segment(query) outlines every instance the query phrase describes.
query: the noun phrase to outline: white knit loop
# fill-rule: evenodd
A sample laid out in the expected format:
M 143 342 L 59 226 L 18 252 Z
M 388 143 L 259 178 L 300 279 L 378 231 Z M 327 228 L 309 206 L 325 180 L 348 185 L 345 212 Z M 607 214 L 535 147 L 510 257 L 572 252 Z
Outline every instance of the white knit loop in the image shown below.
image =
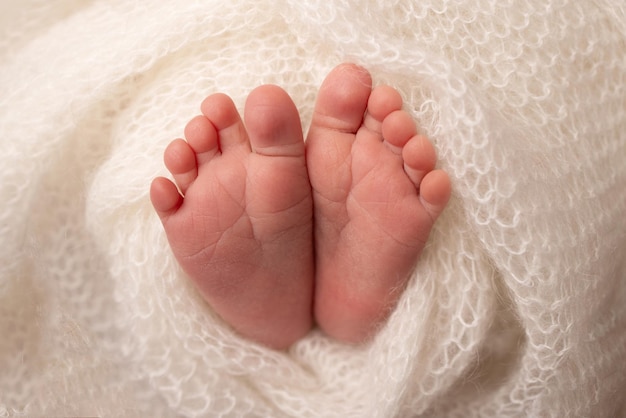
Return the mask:
M 625 416 L 626 380 L 626 104 L 626 10 L 619 1 L 536 0 L 380 1 L 318 0 L 160 1 L 4 0 L 0 20 L 0 243 L 0 416 L 413 417 Z M 165 173 L 161 156 L 167 143 L 180 135 L 206 95 L 219 91 L 229 94 L 241 108 L 248 92 L 261 83 L 280 84 L 291 94 L 307 127 L 319 84 L 330 69 L 346 59 L 370 68 L 376 83 L 390 83 L 403 94 L 406 109 L 436 145 L 440 166 L 451 175 L 454 196 L 436 227 L 396 310 L 372 343 L 363 347 L 345 347 L 314 331 L 285 354 L 271 351 L 242 339 L 222 323 L 192 288 L 171 256 L 164 234 L 147 198 L 150 180 Z

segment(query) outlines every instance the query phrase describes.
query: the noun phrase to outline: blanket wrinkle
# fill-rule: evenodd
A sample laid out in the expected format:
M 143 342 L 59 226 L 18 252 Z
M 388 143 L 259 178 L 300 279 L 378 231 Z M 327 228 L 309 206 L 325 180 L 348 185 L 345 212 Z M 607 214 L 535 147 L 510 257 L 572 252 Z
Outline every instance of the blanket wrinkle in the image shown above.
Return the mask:
M 563 416 L 626 417 L 626 372 L 626 83 L 626 7 L 614 0 L 460 0 L 456 1 L 412 0 L 318 0 L 156 1 L 6 0 L 0 8 L 0 168 L 0 416 L 371 417 L 478 417 Z M 241 108 L 248 92 L 261 83 L 279 84 L 293 97 L 306 128 L 310 122 L 317 90 L 327 72 L 341 61 L 353 61 L 370 69 L 376 84 L 389 83 L 401 92 L 407 110 L 436 147 L 440 166 L 451 175 L 453 198 L 435 227 L 407 288 L 387 323 L 369 344 L 357 347 L 341 345 L 315 330 L 284 353 L 273 351 L 237 336 L 202 300 L 176 264 L 147 195 L 151 179 L 166 174 L 161 158 L 166 144 L 179 135 L 206 95 L 224 91 Z

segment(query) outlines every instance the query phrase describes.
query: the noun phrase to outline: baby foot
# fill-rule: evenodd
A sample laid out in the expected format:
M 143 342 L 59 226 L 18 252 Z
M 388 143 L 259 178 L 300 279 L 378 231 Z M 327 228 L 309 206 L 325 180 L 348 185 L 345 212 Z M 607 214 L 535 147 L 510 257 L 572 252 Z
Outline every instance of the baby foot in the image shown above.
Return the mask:
M 331 336 L 346 342 L 361 342 L 368 338 L 387 317 L 395 305 L 426 242 L 433 224 L 446 205 L 450 195 L 450 183 L 446 172 L 435 170 L 436 156 L 433 146 L 425 137 L 419 135 L 409 114 L 401 110 L 402 98 L 392 87 L 382 86 L 372 90 L 372 78 L 364 69 L 351 65 L 340 65 L 328 75 L 320 90 L 307 140 L 307 161 L 314 199 L 316 270 L 315 317 L 321 329 Z
M 249 95 L 244 112 L 245 127 L 230 97 L 220 94 L 210 96 L 201 104 L 202 115 L 191 120 L 185 128 L 186 141 L 179 139 L 172 142 L 166 150 L 164 160 L 178 187 L 165 178 L 156 178 L 151 187 L 151 200 L 162 222 L 175 257 L 209 304 L 227 323 L 244 336 L 278 349 L 285 348 L 308 332 L 312 324 L 313 258 L 312 217 L 312 199 L 305 158 L 305 151 L 299 114 L 287 93 L 275 86 L 260 86 Z

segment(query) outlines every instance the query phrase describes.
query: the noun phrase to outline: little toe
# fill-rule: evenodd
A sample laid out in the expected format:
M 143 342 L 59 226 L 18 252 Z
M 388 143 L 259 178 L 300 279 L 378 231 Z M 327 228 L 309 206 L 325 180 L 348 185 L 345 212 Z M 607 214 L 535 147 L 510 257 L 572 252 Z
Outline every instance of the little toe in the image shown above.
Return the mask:
M 333 69 L 327 76 L 321 86 L 316 103 L 309 133 L 310 138 L 320 138 L 320 130 L 329 130 L 342 133 L 355 134 L 362 124 L 367 102 L 371 92 L 372 78 L 368 71 L 361 67 L 351 64 L 341 64 Z
M 176 212 L 182 203 L 183 199 L 175 185 L 169 180 L 163 177 L 159 177 L 154 179 L 151 185 L 150 192 L 150 197 L 152 204 L 160 218 L 163 222 L 170 216 Z
M 204 165 L 219 153 L 218 135 L 216 129 L 210 121 L 204 116 L 195 116 L 185 127 L 184 131 L 186 140 L 196 155 L 195 157 L 197 166 Z
M 215 128 L 217 133 L 219 148 L 223 153 L 237 148 L 249 151 L 250 147 L 246 130 L 234 103 L 230 97 L 221 93 L 217 93 L 206 98 L 201 105 L 201 111 Z
M 434 222 L 439 216 L 444 209 L 451 195 L 451 184 L 448 174 L 442 170 L 433 170 L 425 175 L 420 185 L 420 199 L 422 204 L 433 221 Z
M 425 137 L 421 135 L 413 135 L 404 146 L 402 150 L 402 155 L 404 162 L 404 169 L 407 175 L 418 189 L 419 189 L 423 179 L 427 174 L 433 170 L 436 164 L 436 152 L 431 142 Z
M 164 154 L 164 161 L 167 168 L 172 174 L 177 185 L 181 192 L 185 194 L 189 186 L 197 177 L 198 172 L 195 153 L 188 143 L 181 139 L 177 139 L 170 143 Z
M 396 154 L 401 154 L 404 146 L 406 145 L 409 140 L 417 134 L 417 129 L 413 120 L 407 112 L 400 110 L 396 110 L 388 115 L 382 122 L 381 130 L 385 145 Z
M 257 88 L 250 93 L 245 105 L 244 118 L 249 137 L 252 150 L 258 154 L 270 156 L 285 156 L 304 157 L 304 144 L 301 124 L 298 110 L 288 94 L 282 88 L 272 85 L 265 85 Z

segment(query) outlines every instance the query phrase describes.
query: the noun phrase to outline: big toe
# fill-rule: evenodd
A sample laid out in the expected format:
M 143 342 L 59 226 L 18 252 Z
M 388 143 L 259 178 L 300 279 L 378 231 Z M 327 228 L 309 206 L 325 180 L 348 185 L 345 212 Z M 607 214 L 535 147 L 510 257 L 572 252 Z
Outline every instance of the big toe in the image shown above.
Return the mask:
M 372 78 L 367 70 L 354 64 L 341 64 L 333 69 L 327 76 L 320 89 L 314 111 L 311 127 L 310 135 L 316 135 L 316 129 L 329 129 L 335 131 L 355 134 L 361 125 L 372 88 Z
M 304 144 L 301 123 L 298 110 L 289 95 L 280 87 L 272 85 L 264 85 L 257 88 L 250 93 L 245 105 L 244 118 L 252 150 L 258 154 L 273 156 L 304 156 Z

